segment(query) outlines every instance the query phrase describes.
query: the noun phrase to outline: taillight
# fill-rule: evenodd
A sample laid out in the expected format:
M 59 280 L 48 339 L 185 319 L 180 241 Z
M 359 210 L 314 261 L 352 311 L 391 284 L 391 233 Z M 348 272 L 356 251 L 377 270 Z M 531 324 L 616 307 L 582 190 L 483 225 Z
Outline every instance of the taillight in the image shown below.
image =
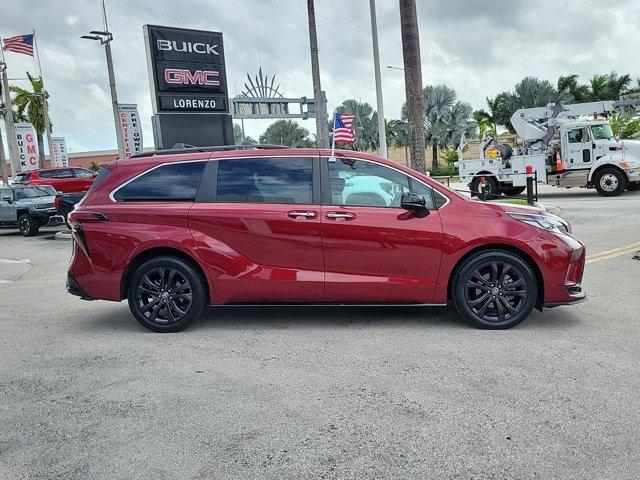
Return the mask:
M 55 197 L 54 200 L 54 206 L 57 212 L 58 211 L 60 210 L 60 199 L 57 197 Z
M 108 217 L 104 214 L 99 212 L 87 211 L 81 211 L 75 210 L 69 213 L 68 218 L 69 223 L 78 222 L 97 222 L 108 221 Z

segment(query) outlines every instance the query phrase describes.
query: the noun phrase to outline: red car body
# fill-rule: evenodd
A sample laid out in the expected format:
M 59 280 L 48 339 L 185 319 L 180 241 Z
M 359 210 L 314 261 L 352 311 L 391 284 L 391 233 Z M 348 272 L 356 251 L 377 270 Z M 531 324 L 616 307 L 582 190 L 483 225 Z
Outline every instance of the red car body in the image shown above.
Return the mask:
M 532 268 L 538 284 L 536 304 L 538 308 L 576 302 L 586 296 L 580 287 L 585 259 L 585 247 L 569 235 L 559 235 L 514 219 L 509 213 L 540 213 L 538 209 L 482 202 L 467 198 L 424 175 L 380 157 L 358 152 L 335 151 L 336 158 L 353 158 L 385 165 L 416 179 L 440 194 L 447 201 L 424 218 L 418 218 L 411 212 L 396 208 L 364 206 L 337 206 L 323 200 L 304 205 L 195 201 L 146 202 L 118 202 L 113 197 L 114 190 L 142 173 L 164 164 L 205 159 L 211 165 L 221 159 L 304 156 L 325 160 L 332 152 L 321 150 L 281 149 L 275 150 L 206 152 L 151 156 L 137 159 L 119 160 L 103 166 L 109 170 L 69 216 L 73 230 L 73 255 L 69 270 L 68 290 L 85 298 L 120 301 L 127 296 L 127 284 L 136 265 L 157 255 L 172 254 L 192 261 L 205 276 L 209 304 L 256 303 L 360 303 L 445 305 L 451 297 L 452 282 L 462 261 L 476 252 L 496 248 L 516 254 Z
M 16 184 L 27 185 L 50 185 L 56 189 L 59 193 L 73 193 L 86 192 L 91 186 L 95 178 L 95 174 L 90 170 L 82 168 L 72 167 L 60 167 L 62 168 L 40 169 L 19 173 L 16 177 Z

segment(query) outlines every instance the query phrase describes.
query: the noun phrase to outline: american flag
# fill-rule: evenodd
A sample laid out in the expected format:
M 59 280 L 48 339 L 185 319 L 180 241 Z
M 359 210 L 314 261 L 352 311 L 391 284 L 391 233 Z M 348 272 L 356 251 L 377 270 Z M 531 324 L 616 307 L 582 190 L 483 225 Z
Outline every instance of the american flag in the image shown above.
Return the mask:
M 3 42 L 3 50 L 8 51 L 25 54 L 32 56 L 34 55 L 34 50 L 33 46 L 34 40 L 34 34 L 28 34 L 26 35 L 20 35 L 4 39 Z
M 333 139 L 335 143 L 339 142 L 348 143 L 355 143 L 355 135 L 352 126 L 354 118 L 354 115 L 346 114 L 335 114 L 334 121 Z

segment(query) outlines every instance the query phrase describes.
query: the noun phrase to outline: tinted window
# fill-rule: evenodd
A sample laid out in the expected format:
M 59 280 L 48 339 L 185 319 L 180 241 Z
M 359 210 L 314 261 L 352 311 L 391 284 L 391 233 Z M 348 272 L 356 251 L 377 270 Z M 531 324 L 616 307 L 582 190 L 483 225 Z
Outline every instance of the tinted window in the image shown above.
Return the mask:
M 372 162 L 360 160 L 346 159 L 341 159 L 329 162 L 329 173 L 332 204 L 337 205 L 394 207 L 400 207 L 402 193 L 411 191 L 425 197 L 427 208 L 433 208 L 433 200 L 430 188 L 400 172 L 391 168 Z
M 52 178 L 52 171 L 41 171 L 39 176 L 41 177 L 39 178 Z
M 111 169 L 102 166 L 91 186 L 87 192 L 87 195 L 97 188 L 106 178 L 111 172 Z
M 77 177 L 82 178 L 93 178 L 94 176 L 93 172 L 87 170 L 79 169 L 75 169 L 75 173 Z
M 289 204 L 312 204 L 313 169 L 312 158 L 266 158 L 221 160 L 218 162 L 216 200 L 222 202 L 239 202 Z
M 204 162 L 200 162 L 180 162 L 164 165 L 154 169 L 133 180 L 121 188 L 113 195 L 117 201 L 194 201 L 204 167 Z
M 53 177 L 56 178 L 74 178 L 75 176 L 72 169 L 63 169 L 59 170 L 53 171 Z

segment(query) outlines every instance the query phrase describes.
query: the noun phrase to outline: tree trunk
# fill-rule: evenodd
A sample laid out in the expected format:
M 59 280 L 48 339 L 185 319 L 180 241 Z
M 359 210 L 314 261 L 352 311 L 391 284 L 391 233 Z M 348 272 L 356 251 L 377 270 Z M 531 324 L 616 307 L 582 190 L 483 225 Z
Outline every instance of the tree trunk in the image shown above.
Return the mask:
M 437 144 L 434 143 L 432 146 L 432 169 L 436 169 L 438 166 L 438 148 Z
M 408 127 L 408 146 L 410 154 L 411 168 L 423 173 L 426 171 L 425 156 L 424 121 L 424 107 L 423 103 L 419 37 L 415 0 L 399 0 L 404 68 Z
M 45 159 L 44 144 L 43 135 L 41 134 L 37 134 L 37 141 L 39 153 L 39 168 L 47 168 L 44 163 Z

